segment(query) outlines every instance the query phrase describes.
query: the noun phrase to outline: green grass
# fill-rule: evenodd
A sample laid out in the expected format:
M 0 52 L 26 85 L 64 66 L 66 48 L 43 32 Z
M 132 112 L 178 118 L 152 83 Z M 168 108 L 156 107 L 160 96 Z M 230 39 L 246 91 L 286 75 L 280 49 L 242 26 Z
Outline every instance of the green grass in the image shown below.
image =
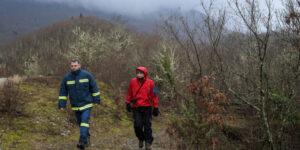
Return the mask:
M 61 112 L 58 108 L 58 100 L 59 80 L 50 80 L 51 82 L 43 82 L 48 78 L 41 78 L 43 79 L 23 81 L 20 85 L 20 89 L 23 93 L 20 99 L 25 102 L 25 105 L 21 115 L 15 117 L 9 116 L 0 116 L 0 146 L 3 150 L 46 149 L 75 149 L 79 135 L 79 127 L 77 127 L 75 116 L 71 110 L 68 102 L 66 112 Z M 112 97 L 115 95 L 115 91 L 109 86 L 99 82 L 98 81 L 101 92 L 101 98 L 102 104 L 92 109 L 92 116 L 90 120 L 90 129 L 93 146 L 88 149 L 126 149 L 127 146 L 122 144 L 130 140 L 135 139 L 131 114 L 125 112 L 124 104 L 123 100 L 118 102 Z M 153 123 L 153 130 L 162 130 L 166 127 L 160 123 Z

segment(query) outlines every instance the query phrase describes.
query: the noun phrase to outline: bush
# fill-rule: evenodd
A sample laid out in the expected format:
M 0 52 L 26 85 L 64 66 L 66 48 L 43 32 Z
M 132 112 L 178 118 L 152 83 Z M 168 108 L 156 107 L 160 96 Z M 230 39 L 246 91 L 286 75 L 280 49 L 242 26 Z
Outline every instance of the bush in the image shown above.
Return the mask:
M 211 76 L 205 76 L 197 82 L 192 83 L 188 85 L 188 89 L 191 93 L 190 97 L 185 102 L 184 107 L 182 110 L 183 117 L 179 117 L 176 115 L 171 119 L 171 123 L 168 131 L 172 131 L 171 135 L 176 136 L 179 141 L 179 149 L 199 149 L 208 148 L 215 149 L 220 142 L 218 138 L 223 133 L 219 132 L 223 129 L 223 126 L 225 119 L 224 115 L 225 109 L 221 104 L 226 102 L 227 97 L 217 89 L 211 87 L 211 84 L 215 77 Z
M 3 82 L 2 85 L 0 88 L 0 112 L 8 115 L 15 116 L 22 114 L 22 111 L 24 107 L 24 102 L 22 98 L 24 94 L 20 89 L 20 81 L 18 77 L 14 78 L 19 80 L 10 80 L 12 79 L 7 80 L 4 84 Z

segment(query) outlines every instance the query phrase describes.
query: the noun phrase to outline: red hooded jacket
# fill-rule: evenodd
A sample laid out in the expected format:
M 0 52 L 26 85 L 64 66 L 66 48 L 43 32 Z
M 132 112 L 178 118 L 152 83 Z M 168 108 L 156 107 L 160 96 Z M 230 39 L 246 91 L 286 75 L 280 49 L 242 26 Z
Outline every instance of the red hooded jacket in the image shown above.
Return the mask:
M 156 88 L 154 82 L 150 79 L 147 78 L 148 72 L 146 68 L 144 67 L 138 67 L 135 71 L 139 70 L 143 71 L 145 75 L 143 80 L 141 81 L 140 82 L 137 78 L 133 78 L 130 82 L 127 93 L 126 99 L 126 103 L 130 103 L 131 100 L 136 99 L 136 102 L 133 103 L 132 107 L 140 107 L 153 106 L 156 108 L 158 108 L 158 98 Z M 138 90 L 142 84 L 143 83 L 144 81 L 144 83 L 137 95 L 136 94 Z M 135 97 L 134 97 L 135 95 L 137 96 Z

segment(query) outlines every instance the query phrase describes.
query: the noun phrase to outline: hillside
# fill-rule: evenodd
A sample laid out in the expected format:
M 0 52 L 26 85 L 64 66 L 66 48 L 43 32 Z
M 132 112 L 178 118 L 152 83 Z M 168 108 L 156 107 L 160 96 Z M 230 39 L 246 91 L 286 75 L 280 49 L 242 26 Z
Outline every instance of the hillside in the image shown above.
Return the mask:
M 7 86 L 4 88 L 0 88 L 0 98 L 1 102 L 7 105 L 0 105 L 1 116 L 0 119 L 0 148 L 7 150 L 21 150 L 28 149 L 32 150 L 51 149 L 59 150 L 76 149 L 79 133 L 79 128 L 77 125 L 75 115 L 71 109 L 68 101 L 66 112 L 61 112 L 58 108 L 58 102 L 57 98 L 61 78 L 56 76 L 50 76 L 46 77 L 30 78 L 20 80 L 13 85 L 13 87 Z M 91 143 L 93 144 L 87 150 L 111 149 L 122 150 L 130 150 L 137 149 L 137 145 L 138 141 L 135 136 L 133 126 L 132 113 L 126 112 L 124 102 L 124 96 L 111 87 L 99 81 L 97 81 L 101 94 L 101 105 L 93 108 L 90 121 Z M 223 130 L 224 134 L 223 138 L 224 142 L 218 149 L 230 149 L 234 148 L 238 149 L 253 148 L 258 148 L 257 144 L 251 142 L 251 135 L 246 129 L 258 122 L 246 123 L 249 118 L 244 115 L 252 112 L 248 110 L 241 110 L 240 106 L 233 106 L 227 111 L 235 112 L 236 121 L 230 121 L 226 121 Z M 167 149 L 171 150 L 180 148 L 176 147 L 176 138 L 174 134 L 174 129 L 169 123 L 175 118 L 184 118 L 183 114 L 176 114 L 172 113 L 171 108 L 165 106 L 161 106 L 162 114 L 158 117 L 153 117 L 152 122 L 153 135 L 155 139 L 152 148 L 156 150 L 162 150 Z M 9 100 L 12 105 L 8 105 L 5 100 L 9 94 L 13 99 Z M 3 107 L 9 107 L 6 109 Z
M 65 21 L 71 18 L 78 17 L 82 14 L 84 16 L 94 16 L 99 18 L 108 20 L 111 22 L 124 24 L 124 26 L 128 28 L 139 32 L 152 33 L 155 31 L 157 23 L 160 24 L 160 21 L 162 21 L 162 17 L 167 18 L 172 13 L 180 13 L 179 9 L 172 10 L 170 9 L 161 9 L 151 14 L 139 14 L 143 17 L 136 18 L 131 16 L 127 16 L 123 14 L 111 13 L 106 12 L 99 10 L 89 9 L 89 10 L 82 7 L 77 6 L 72 7 L 63 3 L 49 2 L 40 2 L 32 0 L 0 0 L 0 15 L 1 19 L 0 24 L 0 43 L 6 43 L 12 41 L 18 37 L 29 33 L 57 22 Z M 185 12 L 184 16 L 191 18 L 195 15 L 195 11 L 191 10 L 190 12 Z M 200 14 L 201 19 L 201 15 L 198 11 L 197 14 Z M 193 23 L 191 21 L 191 26 Z
M 79 135 L 79 129 L 76 123 L 75 117 L 68 103 L 67 108 L 67 112 L 62 112 L 57 108 L 58 102 L 57 98 L 60 82 L 57 77 L 46 77 L 42 78 L 35 78 L 27 79 L 19 84 L 19 97 L 15 97 L 20 100 L 13 105 L 18 105 L 18 109 L 19 113 L 14 115 L 8 114 L 1 115 L 0 120 L 0 148 L 4 150 L 18 150 L 29 149 L 33 150 L 50 149 L 60 150 L 71 149 L 75 149 Z M 101 92 L 102 104 L 98 107 L 93 108 L 91 120 L 90 119 L 91 129 L 90 127 L 92 145 L 88 150 L 109 149 L 121 149 L 123 150 L 136 148 L 137 139 L 135 137 L 133 129 L 133 123 L 131 117 L 131 113 L 126 113 L 123 99 L 115 99 L 116 91 L 101 82 L 97 82 Z M 166 133 L 165 135 L 166 123 L 162 116 L 153 119 L 153 123 L 154 137 L 156 137 L 153 148 L 158 149 L 163 149 L 168 143 L 167 138 L 168 138 Z M 0 96 L 2 100 L 4 98 Z
M 147 77 L 154 82 L 153 93 L 157 90 L 159 101 L 159 109 L 163 115 L 153 119 L 153 123 L 155 140 L 154 149 L 188 150 L 201 149 L 221 150 L 226 149 L 299 149 L 300 105 L 300 40 L 299 17 L 289 7 L 281 18 L 283 26 L 275 34 L 272 29 L 273 25 L 272 21 L 257 17 L 271 14 L 256 6 L 256 2 L 252 1 L 243 8 L 250 11 L 241 11 L 247 19 L 242 18 L 243 14 L 236 14 L 242 21 L 240 25 L 245 27 L 249 32 L 242 32 L 238 29 L 233 32 L 227 30 L 225 24 L 229 19 L 225 12 L 217 18 L 213 18 L 215 12 L 209 8 L 204 21 L 199 16 L 191 19 L 175 14 L 171 16 L 160 26 L 158 35 L 138 32 L 124 26 L 97 17 L 85 16 L 74 17 L 39 29 L 35 31 L 19 37 L 15 40 L 5 44 L 0 44 L 0 77 L 4 83 L 6 78 L 22 76 L 25 80 L 5 85 L 0 91 L 0 148 L 11 149 L 71 149 L 75 146 L 78 133 L 73 113 L 69 108 L 65 114 L 57 110 L 57 97 L 58 89 L 62 76 L 69 71 L 71 58 L 79 58 L 83 69 L 93 74 L 101 90 L 103 103 L 98 107 L 94 109 L 91 122 L 93 133 L 92 138 L 93 146 L 89 149 L 135 149 L 137 140 L 133 132 L 131 114 L 126 112 L 124 108 L 124 101 L 130 80 L 136 75 L 138 65 L 146 67 L 149 73 Z M 148 99 L 151 99 L 152 85 L 147 87 Z M 296 3 L 296 13 L 300 15 L 300 4 Z M 260 30 L 266 23 L 271 25 L 264 31 Z M 250 19 L 258 22 L 249 26 Z M 254 8 L 258 8 L 255 15 L 251 13 Z
M 90 36 L 103 36 L 106 43 L 103 47 L 103 51 L 109 52 L 111 56 L 106 56 L 105 59 L 112 60 L 108 57 L 113 57 L 115 58 L 119 55 L 121 55 L 120 50 L 127 54 L 121 57 L 138 57 L 140 56 L 136 54 L 138 50 L 142 53 L 145 51 L 145 53 L 153 53 L 156 51 L 148 51 L 151 49 L 156 49 L 158 38 L 152 38 L 156 35 L 149 35 L 131 31 L 125 28 L 115 25 L 108 21 L 100 19 L 96 17 L 79 17 L 53 24 L 18 38 L 14 41 L 6 44 L 0 45 L 0 53 L 1 51 L 0 62 L 4 63 L 0 66 L 3 70 L 0 74 L 0 76 L 9 76 L 15 74 L 26 74 L 31 76 L 34 75 L 61 75 L 68 70 L 67 63 L 69 61 L 66 55 L 71 52 L 72 46 L 80 43 L 75 41 L 80 37 L 74 34 L 75 28 L 80 28 L 80 34 L 90 34 Z M 119 66 L 120 59 L 115 61 L 115 63 L 111 62 L 109 64 L 102 62 L 95 71 L 98 70 L 104 70 L 114 64 L 118 67 L 124 68 L 123 66 Z M 126 47 L 118 47 L 114 48 L 118 43 L 129 39 L 133 41 Z M 136 61 L 151 59 L 150 57 L 141 56 L 133 62 L 129 62 L 122 58 L 125 64 L 129 63 L 134 66 Z M 28 72 L 28 66 L 36 65 L 41 70 L 33 74 Z M 105 75 L 102 71 L 102 77 L 106 76 L 110 76 L 109 72 Z M 103 52 L 97 54 L 100 58 L 104 53 Z M 120 37 L 115 37 L 115 33 L 120 34 Z M 97 59 L 97 62 L 93 62 L 98 64 L 100 59 Z M 135 67 L 129 69 L 133 71 Z M 92 37 L 90 38 L 94 39 L 97 37 Z M 99 46 L 94 48 L 99 49 Z M 113 39 L 115 38 L 121 38 L 119 39 Z M 96 42 L 95 45 L 100 42 Z M 127 65 L 126 67 L 131 67 Z
M 2 62 L 6 62 L 10 61 L 10 62 L 15 64 L 24 65 L 23 62 L 30 59 L 31 56 L 36 55 L 41 55 L 41 57 L 48 53 L 51 53 L 50 59 L 54 59 L 55 57 L 59 57 L 57 52 L 61 51 L 65 51 L 69 49 L 69 44 L 74 41 L 74 36 L 72 35 L 72 31 L 77 25 L 84 29 L 98 30 L 99 29 L 107 30 L 113 27 L 112 24 L 104 20 L 97 19 L 93 17 L 83 17 L 85 18 L 70 19 L 70 20 L 57 23 L 48 26 L 20 37 L 13 41 L 7 44 L 3 44 L 0 48 L 1 54 L 0 59 Z M 24 69 L 18 68 L 20 67 L 15 66 L 16 71 L 20 73 Z M 6 55 L 10 55 L 11 58 L 7 57 L 3 57 Z M 51 54 L 56 53 L 55 56 Z M 56 58 L 57 60 L 62 58 Z
M 69 19 L 73 16 L 79 16 L 81 12 L 86 15 L 93 15 L 87 11 L 81 8 L 72 8 L 65 6 L 56 4 L 52 4 L 46 5 L 42 3 L 36 2 L 29 0 L 0 0 L 0 17 L 3 19 L 0 23 L 0 43 L 3 43 L 11 41 L 18 37 L 23 35 L 34 31 L 40 29 L 38 28 L 44 27 L 57 22 Z
M 150 33 L 154 31 L 155 23 L 159 18 L 160 11 L 153 15 L 144 17 L 139 19 L 125 16 L 122 16 L 122 14 L 110 14 L 103 12 L 99 10 L 88 10 L 82 7 L 71 7 L 67 5 L 56 3 L 47 3 L 39 2 L 31 0 L 0 0 L 0 15 L 1 19 L 0 24 L 0 43 L 6 43 L 12 41 L 18 37 L 29 33 L 57 22 L 64 21 L 74 17 L 79 17 L 81 13 L 85 16 L 95 16 L 99 18 L 105 19 L 110 21 L 116 23 L 124 22 L 126 27 L 139 31 L 144 32 Z

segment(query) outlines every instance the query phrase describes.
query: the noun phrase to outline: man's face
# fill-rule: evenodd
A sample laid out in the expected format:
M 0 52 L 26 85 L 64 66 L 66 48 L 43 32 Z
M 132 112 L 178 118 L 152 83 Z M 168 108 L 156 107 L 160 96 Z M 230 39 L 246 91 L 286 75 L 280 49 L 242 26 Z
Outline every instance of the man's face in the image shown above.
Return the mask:
M 71 62 L 71 63 L 70 67 L 73 72 L 78 70 L 79 68 L 80 70 L 81 65 L 79 64 L 77 63 L 79 62 Z
M 141 71 L 137 71 L 137 75 L 136 73 L 137 78 L 143 78 L 145 76 L 143 72 Z

